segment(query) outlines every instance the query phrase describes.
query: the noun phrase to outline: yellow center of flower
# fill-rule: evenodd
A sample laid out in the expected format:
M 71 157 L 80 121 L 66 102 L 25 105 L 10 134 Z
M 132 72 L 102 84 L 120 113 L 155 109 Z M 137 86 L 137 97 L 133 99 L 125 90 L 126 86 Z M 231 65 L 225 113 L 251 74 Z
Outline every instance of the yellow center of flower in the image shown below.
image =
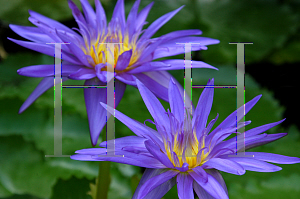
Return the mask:
M 128 34 L 122 34 L 121 30 L 116 31 L 112 31 L 109 27 L 108 30 L 107 34 L 103 34 L 98 36 L 97 40 L 91 41 L 89 43 L 88 39 L 84 38 L 85 42 L 85 46 L 82 47 L 83 52 L 87 55 L 90 55 L 93 60 L 93 61 L 89 60 L 89 63 L 95 67 L 97 65 L 103 63 L 109 62 L 108 59 L 108 55 L 112 49 L 109 49 L 107 44 L 112 43 L 114 43 L 113 52 L 113 63 L 109 63 L 109 64 L 113 64 L 115 68 L 120 55 L 124 52 L 127 51 L 132 50 L 132 55 L 130 59 L 130 61 L 128 65 L 122 72 L 127 71 L 131 69 L 133 69 L 129 67 L 134 64 L 138 59 L 140 55 L 140 53 L 137 49 L 137 42 L 138 36 L 134 36 L 130 41 Z M 100 70 L 107 70 L 106 66 Z M 115 70 L 115 72 L 120 72 L 122 71 Z
M 208 156 L 209 152 L 205 152 L 205 141 L 203 137 L 201 145 L 197 139 L 197 137 L 195 131 L 192 135 L 194 139 L 188 139 L 185 144 L 184 144 L 178 140 L 178 134 L 175 135 L 174 138 L 173 146 L 170 147 L 165 141 L 165 147 L 167 154 L 168 157 L 175 167 L 182 167 L 183 163 L 188 163 L 189 165 L 189 169 L 191 169 L 197 166 L 199 166 L 203 164 L 207 161 L 206 158 Z M 178 159 L 172 155 L 172 151 L 173 152 L 177 155 Z

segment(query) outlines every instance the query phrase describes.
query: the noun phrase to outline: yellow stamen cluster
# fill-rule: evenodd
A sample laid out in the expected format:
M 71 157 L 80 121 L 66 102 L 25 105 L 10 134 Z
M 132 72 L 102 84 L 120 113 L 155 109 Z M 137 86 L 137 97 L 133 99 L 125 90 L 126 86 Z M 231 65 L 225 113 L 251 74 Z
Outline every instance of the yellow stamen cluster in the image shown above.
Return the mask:
M 87 55 L 91 56 L 93 60 L 92 64 L 91 61 L 89 63 L 95 67 L 98 64 L 107 62 L 107 56 L 109 52 L 109 50 L 107 46 L 107 43 L 113 43 L 118 45 L 114 45 L 114 63 L 110 63 L 110 64 L 114 64 L 114 68 L 115 67 L 119 57 L 123 52 L 127 51 L 132 50 L 132 55 L 129 63 L 125 70 L 119 71 L 116 70 L 115 72 L 122 72 L 127 71 L 131 69 L 130 66 L 137 62 L 138 59 L 140 55 L 140 53 L 137 48 L 137 37 L 135 37 L 130 40 L 130 39 L 127 33 L 123 36 L 121 31 L 113 31 L 109 28 L 107 34 L 98 36 L 97 40 L 91 41 L 90 45 L 86 38 L 85 41 L 85 47 L 82 48 L 83 52 Z M 103 70 L 107 70 L 106 67 L 101 69 Z

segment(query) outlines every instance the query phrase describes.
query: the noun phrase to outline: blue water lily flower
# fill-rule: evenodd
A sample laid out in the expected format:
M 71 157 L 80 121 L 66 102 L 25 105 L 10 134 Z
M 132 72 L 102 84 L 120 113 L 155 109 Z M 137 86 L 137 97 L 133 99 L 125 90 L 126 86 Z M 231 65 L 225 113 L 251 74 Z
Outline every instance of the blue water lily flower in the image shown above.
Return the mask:
M 184 45 L 179 45 L 176 43 L 199 43 L 201 44 L 192 46 L 192 51 L 201 50 L 206 50 L 208 45 L 220 43 L 218 40 L 209 38 L 191 36 L 201 34 L 201 30 L 181 30 L 172 32 L 157 38 L 151 38 L 155 33 L 177 13 L 183 8 L 181 7 L 173 11 L 162 16 L 156 20 L 143 31 L 143 27 L 147 22 L 145 21 L 150 10 L 154 2 L 152 2 L 139 12 L 138 11 L 140 0 L 135 2 L 126 20 L 125 17 L 124 0 L 118 0 L 113 13 L 111 21 L 107 24 L 106 14 L 99 0 L 95 0 L 95 12 L 87 0 L 80 0 L 83 10 L 84 16 L 72 1 L 68 1 L 74 17 L 78 25 L 79 29 L 75 28 L 71 29 L 60 23 L 44 16 L 33 11 L 29 11 L 30 14 L 29 21 L 38 27 L 30 27 L 15 25 L 10 25 L 11 29 L 18 34 L 31 41 L 22 41 L 9 38 L 12 41 L 22 46 L 53 57 L 55 50 L 55 46 L 46 43 L 70 43 L 66 45 L 62 45 L 62 80 L 65 81 L 69 79 L 82 80 L 86 80 L 84 85 L 106 85 L 107 79 L 107 43 L 118 43 L 114 48 L 115 91 L 116 95 L 115 104 L 118 105 L 123 95 L 127 84 L 135 86 L 137 78 L 147 86 L 159 97 L 164 100 L 168 100 L 167 94 L 168 83 L 171 76 L 166 70 L 175 70 L 184 68 L 184 60 L 175 59 L 160 61 L 152 61 L 156 59 L 180 54 L 184 53 Z M 106 121 L 105 110 L 99 103 L 99 101 L 106 103 L 106 88 L 85 88 L 84 94 L 90 129 L 92 144 L 96 145 L 100 133 Z M 43 77 L 43 79 L 37 87 L 27 99 L 21 107 L 19 113 L 23 112 L 30 105 L 42 94 L 47 90 L 53 86 L 53 80 L 54 70 L 53 65 L 38 65 L 25 67 L 18 70 L 18 74 L 33 77 Z M 201 61 L 193 61 L 193 68 L 208 68 L 217 69 Z
M 194 199 L 194 189 L 199 198 L 228 198 L 228 194 L 226 185 L 219 171 L 230 173 L 237 175 L 243 175 L 246 170 L 261 172 L 273 172 L 281 170 L 281 167 L 269 163 L 289 164 L 300 163 L 300 158 L 260 152 L 235 152 L 243 149 L 240 147 L 236 148 L 236 137 L 225 140 L 238 129 L 245 125 L 249 125 L 250 121 L 243 122 L 236 124 L 243 116 L 236 118 L 237 110 L 231 114 L 213 130 L 211 130 L 218 117 L 218 116 L 207 124 L 208 117 L 212 106 L 214 90 L 211 86 L 215 83 L 213 79 L 208 82 L 208 87 L 204 89 L 199 99 L 198 104 L 192 116 L 185 110 L 183 99 L 176 84 L 170 79 L 168 94 L 171 110 L 166 111 L 155 96 L 147 87 L 137 80 L 137 86 L 148 109 L 152 116 L 157 130 L 155 130 L 141 123 L 130 118 L 116 110 L 115 115 L 118 119 L 134 132 L 137 136 L 129 136 L 113 140 L 107 142 L 115 142 L 115 155 L 124 155 L 124 157 L 111 156 L 105 158 L 106 148 L 93 148 L 76 151 L 76 155 L 71 156 L 71 159 L 85 161 L 110 161 L 143 167 L 147 168 L 146 169 L 137 188 L 133 197 L 135 199 L 146 199 L 160 198 L 165 194 L 177 183 L 178 195 L 180 199 Z M 288 134 L 286 133 L 270 134 L 262 133 L 267 130 L 283 122 L 283 120 L 258 127 L 245 131 L 245 149 L 256 147 L 276 140 Z M 261 96 L 261 94 L 245 104 L 245 113 L 248 113 L 251 108 L 257 103 Z M 103 141 L 100 146 L 105 147 L 107 143 Z M 113 107 L 107 107 L 108 111 L 113 111 Z M 239 108 L 244 110 L 244 106 Z M 246 153 L 243 157 L 241 153 Z M 104 107 L 108 106 L 102 103 Z

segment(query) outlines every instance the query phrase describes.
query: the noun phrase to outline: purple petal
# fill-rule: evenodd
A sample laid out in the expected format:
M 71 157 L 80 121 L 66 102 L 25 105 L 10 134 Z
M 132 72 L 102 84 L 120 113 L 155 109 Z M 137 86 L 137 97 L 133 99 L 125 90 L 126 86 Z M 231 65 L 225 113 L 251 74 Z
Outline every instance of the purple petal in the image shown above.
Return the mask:
M 106 88 L 84 88 L 84 94 L 85 102 L 87 113 L 89 124 L 90 131 L 90 135 L 93 146 L 95 146 L 97 143 L 98 138 L 102 129 L 106 122 L 106 110 L 100 105 L 100 101 L 101 102 L 107 103 L 106 102 L 107 95 Z M 90 79 L 85 81 L 85 85 L 94 85 L 98 86 L 103 85 L 107 85 L 95 78 L 94 79 Z
M 130 74 L 124 73 L 120 73 L 116 75 L 116 79 L 118 79 L 120 81 L 126 83 L 124 84 L 128 84 L 136 87 L 136 77 Z
M 184 69 L 185 67 L 185 60 L 177 59 L 169 59 L 160 61 L 166 64 L 171 66 L 165 69 L 169 70 L 177 70 Z M 200 61 L 196 61 L 192 60 L 192 68 L 208 68 L 218 70 L 218 69 L 204 62 Z M 160 69 L 163 70 L 163 69 L 164 68 Z
M 182 5 L 181 7 L 177 9 L 162 16 L 156 20 L 149 26 L 141 37 L 140 39 L 142 40 L 144 39 L 148 39 L 154 35 L 158 29 L 159 29 L 166 23 L 178 12 L 184 7 Z
M 237 119 L 237 111 L 242 110 L 240 109 L 244 110 L 245 114 L 246 115 L 257 102 L 260 98 L 263 95 L 258 95 L 250 101 L 245 104 L 245 106 L 243 106 L 239 107 L 238 110 L 237 110 L 232 113 L 220 124 L 207 136 L 207 139 L 211 140 L 212 135 L 214 135 L 215 131 L 219 131 L 219 129 L 223 129 L 234 125 L 241 120 L 244 115 L 240 115 Z M 245 110 L 244 108 L 245 107 Z
M 179 199 L 192 199 L 194 198 L 193 187 L 193 178 L 189 175 L 186 173 L 181 173 L 177 175 L 177 185 L 178 195 Z
M 154 121 L 163 126 L 168 130 L 170 127 L 168 123 L 167 124 L 168 118 L 168 117 L 164 108 L 159 101 L 154 95 L 153 93 L 149 91 L 150 90 L 138 80 L 137 81 L 137 85 L 144 102 L 153 118 L 154 118 Z
M 292 157 L 276 154 L 260 152 L 245 152 L 245 155 L 250 155 L 254 157 L 252 158 L 259 160 L 264 161 L 281 164 L 291 164 L 300 163 L 300 158 L 296 157 Z M 242 153 L 237 153 L 240 154 Z
M 101 145 L 98 146 L 102 147 L 106 147 L 108 143 L 109 144 L 114 142 L 116 151 L 117 150 L 121 150 L 124 147 L 128 146 L 143 147 L 145 148 L 145 144 L 143 143 L 147 140 L 146 139 L 141 137 L 135 136 L 125 136 L 127 137 L 118 138 L 114 140 L 105 141 L 99 144 Z
M 152 72 L 147 72 L 143 73 L 135 74 L 135 77 L 140 81 L 152 92 L 157 96 L 162 99 L 166 101 L 168 101 L 168 87 L 171 75 L 165 71 L 156 71 Z M 183 87 L 182 89 L 182 95 L 183 93 Z
M 17 71 L 19 75 L 34 77 L 39 77 L 54 76 L 54 66 L 53 64 L 51 65 L 39 65 L 23 67 Z M 63 63 L 62 68 L 62 74 L 63 76 L 67 76 L 71 73 L 78 71 L 81 67 L 82 66 L 72 65 L 64 65 Z
M 189 37 L 174 38 L 176 39 L 170 40 L 162 44 L 161 47 L 169 47 L 170 45 L 174 45 L 176 43 L 194 43 L 194 45 L 199 45 L 204 46 L 208 45 L 217 44 L 220 42 L 219 40 L 205 37 L 193 37 L 187 36 Z
M 255 158 L 241 157 L 229 157 L 225 158 L 236 162 L 239 164 L 246 170 L 254 171 L 259 172 L 275 172 L 281 170 L 282 168 L 275 165 L 270 164 L 263 161 L 254 159 Z
M 281 120 L 277 122 L 267 124 L 251 129 L 245 132 L 245 137 L 248 137 L 260 134 L 260 133 L 264 132 L 273 127 L 283 122 L 286 119 L 282 119 L 284 120 Z
M 201 179 L 203 183 L 207 183 L 208 179 L 208 177 L 206 171 L 200 166 L 196 166 L 198 167 L 194 167 L 192 170 L 199 176 L 201 177 L 198 179 Z
M 223 188 L 218 181 L 209 174 L 206 175 L 208 175 L 208 179 L 207 183 L 203 183 L 201 177 L 195 173 L 191 172 L 190 174 L 197 183 L 207 192 L 212 196 L 215 198 L 229 199 L 229 198 L 226 192 Z M 195 190 L 197 194 L 197 195 L 201 194 L 200 190 L 198 189 L 194 185 Z
M 101 31 L 106 28 L 107 19 L 106 18 L 105 10 L 104 10 L 100 1 L 96 0 L 95 2 L 96 14 L 97 19 L 97 23 L 99 26 L 100 31 Z
M 189 30 L 184 30 L 174 31 L 170 33 L 164 35 L 160 37 L 159 38 L 165 41 L 171 40 L 176 38 L 188 36 L 193 35 L 201 35 L 202 33 L 202 31 L 197 29 L 193 29 Z
M 202 165 L 203 167 L 204 168 L 209 167 L 214 168 L 218 170 L 237 175 L 242 175 L 245 173 L 245 169 L 242 166 L 235 162 L 228 159 L 214 158 L 213 158 L 209 160 Z
M 130 130 L 134 132 L 137 136 L 146 138 L 151 140 L 158 144 L 161 143 L 161 145 L 163 144 L 159 137 L 158 138 L 159 134 L 154 130 L 141 123 L 130 118 L 117 110 L 115 110 L 115 117 L 128 127 Z M 111 113 L 113 113 L 113 108 L 106 105 L 107 104 L 100 103 L 101 105 Z
M 81 2 L 83 13 L 84 11 L 85 18 L 88 23 L 88 24 L 92 25 L 93 28 L 96 28 L 96 15 L 94 11 L 94 10 L 90 4 L 87 0 L 82 0 L 79 2 Z
M 165 182 L 169 181 L 171 179 L 179 173 L 180 172 L 172 170 L 168 170 L 165 172 L 160 174 L 153 177 L 148 180 L 141 186 L 137 199 L 143 198 L 151 191 L 155 188 L 159 186 Z
M 86 26 L 84 25 L 86 25 L 86 21 L 83 16 L 81 12 L 76 5 L 72 0 L 69 0 L 68 2 L 69 6 L 72 11 L 73 16 L 75 19 L 80 29 L 83 29 L 82 25 Z
M 89 149 L 85 149 L 77 151 L 75 152 L 80 154 L 73 155 L 72 154 L 71 159 L 84 161 L 108 161 L 125 164 L 137 166 L 141 167 L 154 168 L 164 168 L 166 167 L 162 164 L 156 159 L 147 155 L 138 154 L 132 153 L 125 151 L 115 151 L 115 156 L 105 156 L 106 154 L 106 149 L 104 148 L 93 148 Z M 124 157 L 119 157 L 122 156 Z
M 91 79 L 95 77 L 96 77 L 96 71 L 94 69 L 88 68 L 80 68 L 79 70 L 69 75 L 69 78 L 75 80 L 84 80 Z
M 42 53 L 50 56 L 54 56 L 55 52 L 55 45 L 51 44 L 46 44 L 30 42 L 17 40 L 11 38 L 7 38 L 10 40 L 26 48 Z M 73 56 L 67 53 L 63 50 L 62 51 L 62 56 L 63 60 L 67 61 L 73 64 L 79 64 L 76 57 Z
M 163 164 L 167 167 L 170 168 L 174 168 L 173 164 L 172 163 L 169 159 L 167 155 L 161 151 L 162 150 L 151 141 L 150 140 L 146 140 L 145 142 L 145 146 L 151 154 Z
M 121 25 L 120 23 L 122 30 L 125 26 L 125 15 L 124 0 L 118 0 L 118 2 L 117 2 L 113 12 L 112 19 L 112 20 L 114 19 L 118 19 L 119 22 L 121 22 Z
M 47 42 L 52 41 L 52 39 L 42 31 L 38 28 L 36 27 L 32 27 L 22 26 L 10 24 L 9 26 L 14 32 L 23 37 L 34 42 L 40 43 L 44 43 Z
M 139 5 L 140 4 L 140 0 L 136 0 L 134 4 L 129 13 L 127 18 L 127 22 L 128 34 L 129 38 L 131 38 L 135 31 L 135 25 L 137 17 Z
M 77 36 L 80 37 L 76 32 L 66 26 L 61 23 L 60 23 L 57 21 L 44 16 L 38 13 L 31 10 L 29 10 L 30 15 L 36 19 L 37 20 L 42 22 L 46 24 L 50 27 L 55 27 L 55 29 L 60 30 L 62 30 L 68 32 Z M 50 42 L 49 40 L 48 42 Z
M 246 150 L 259 146 L 272 142 L 283 137 L 287 135 L 287 133 L 279 133 L 275 134 L 268 134 L 264 137 L 260 139 L 252 139 L 251 141 L 247 139 L 246 138 L 245 146 L 245 150 Z M 255 137 L 257 136 L 253 136 L 249 138 Z M 240 148 L 237 149 L 240 150 Z
M 184 103 L 181 95 L 178 88 L 172 78 L 170 80 L 168 92 L 169 101 L 172 113 L 174 114 L 176 119 L 181 123 L 183 122 L 184 118 Z
M 213 197 L 195 181 L 193 183 L 193 187 L 198 197 L 198 198 L 203 199 L 215 199 L 215 197 Z
M 227 189 L 226 184 L 222 176 L 218 170 L 214 169 L 210 169 L 206 170 L 207 173 L 211 175 L 214 179 L 218 181 L 219 183 L 223 188 L 227 194 L 228 196 L 228 192 Z
M 171 69 L 171 65 L 169 64 L 165 64 L 165 63 L 161 61 L 158 61 L 154 62 L 148 62 L 141 65 L 139 65 L 136 67 L 128 71 L 128 73 L 132 74 L 137 73 L 153 71 L 160 70 L 166 70 Z
M 196 125 L 197 126 L 196 130 L 197 134 L 197 137 L 200 138 L 202 132 L 206 126 L 208 117 L 209 116 L 213 101 L 214 89 L 215 88 L 209 86 L 215 85 L 214 84 L 214 79 L 208 81 L 207 86 L 203 91 L 199 99 L 197 106 L 195 110 L 193 119 L 192 120 L 192 125 L 194 126 Z M 199 119 L 196 121 L 197 117 Z
M 144 8 L 140 11 L 137 17 L 135 24 L 136 29 L 134 30 L 138 31 L 141 30 L 144 24 L 149 12 L 152 7 L 154 3 L 155 2 L 152 2 L 149 4 Z
M 159 186 L 158 186 L 155 188 L 142 199 L 145 199 L 162 198 L 176 183 L 176 182 L 175 178 L 172 178 L 172 179 L 165 182 Z M 137 199 L 140 189 L 144 184 L 148 180 L 153 177 L 158 175 L 166 171 L 165 169 L 151 169 L 147 168 L 145 171 L 133 196 L 132 199 Z
M 107 116 L 107 111 L 101 106 L 100 102 L 102 102 L 106 103 L 107 93 L 106 88 L 84 88 L 84 95 L 87 112 L 89 123 L 91 140 L 94 147 L 97 143 L 98 138 L 102 129 L 106 122 L 106 116 L 109 118 L 110 114 Z M 124 93 L 126 86 L 126 85 L 118 81 L 115 82 L 115 87 L 116 97 L 115 102 L 116 106 L 118 105 Z M 94 79 L 86 80 L 85 85 L 107 85 L 95 78 Z
M 118 59 L 115 69 L 121 71 L 125 69 L 127 69 L 125 68 L 129 65 L 132 54 L 132 48 L 131 50 L 123 52 L 118 58 Z
M 153 60 L 158 59 L 163 57 L 167 57 L 181 54 L 185 53 L 185 46 L 182 44 L 173 43 L 166 46 L 158 46 L 153 53 Z M 191 47 L 191 51 L 206 50 L 207 50 L 207 48 L 206 46 L 196 45 L 192 45 Z
M 35 89 L 26 100 L 22 105 L 19 110 L 19 113 L 21 113 L 26 109 L 41 95 L 50 88 L 54 86 L 54 77 L 44 77 Z M 62 77 L 62 82 L 63 82 L 69 79 L 66 77 Z

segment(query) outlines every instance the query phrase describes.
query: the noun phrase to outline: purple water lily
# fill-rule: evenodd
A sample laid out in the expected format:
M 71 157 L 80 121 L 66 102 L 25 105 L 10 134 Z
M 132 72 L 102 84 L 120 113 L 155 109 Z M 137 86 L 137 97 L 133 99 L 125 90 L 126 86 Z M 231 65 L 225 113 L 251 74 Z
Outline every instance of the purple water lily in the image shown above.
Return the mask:
M 178 195 L 180 199 L 194 199 L 194 189 L 199 198 L 228 198 L 228 194 L 226 185 L 219 171 L 230 173 L 237 175 L 243 175 L 246 170 L 261 172 L 273 172 L 281 170 L 281 167 L 266 162 L 285 164 L 300 163 L 300 158 L 260 152 L 246 152 L 244 157 L 236 156 L 236 138 L 225 139 L 241 127 L 250 123 L 249 121 L 236 124 L 243 116 L 236 117 L 237 110 L 231 114 L 213 130 L 211 130 L 218 117 L 218 116 L 207 125 L 207 120 L 212 106 L 214 90 L 211 86 L 204 89 L 199 99 L 198 104 L 192 116 L 185 110 L 183 99 L 176 84 L 170 79 L 168 94 L 171 110 L 166 111 L 152 92 L 137 79 L 137 86 L 148 109 L 154 119 L 157 131 L 128 117 L 117 110 L 114 115 L 137 135 L 120 138 L 108 142 L 115 142 L 115 155 L 124 155 L 124 157 L 108 157 L 98 156 L 106 154 L 106 148 L 99 148 L 83 149 L 75 152 L 79 154 L 71 156 L 71 159 L 85 161 L 110 161 L 138 166 L 147 168 L 144 173 L 133 197 L 134 199 L 147 198 L 151 199 L 156 198 L 160 198 L 165 194 L 177 183 Z M 248 149 L 274 141 L 288 134 L 287 133 L 267 134 L 263 132 L 283 122 L 284 120 L 279 121 L 251 129 L 245 132 L 245 148 Z M 261 94 L 245 104 L 245 114 L 257 103 L 261 96 Z M 209 86 L 215 84 L 213 79 L 206 84 Z M 101 142 L 100 146 L 105 147 L 107 142 Z M 113 107 L 107 107 L 108 111 L 113 111 Z
M 86 80 L 84 85 L 106 85 L 107 79 L 107 63 L 106 58 L 108 53 L 106 53 L 107 43 L 123 43 L 114 46 L 114 55 L 115 85 L 115 102 L 117 107 L 121 99 L 127 84 L 135 86 L 137 78 L 147 86 L 159 97 L 164 100 L 168 100 L 167 94 L 168 83 L 171 76 L 166 70 L 175 70 L 184 68 L 184 60 L 173 59 L 161 61 L 152 61 L 156 59 L 180 54 L 184 53 L 184 45 L 178 45 L 177 42 L 182 43 L 190 42 L 202 44 L 192 46 L 192 50 L 207 50 L 206 45 L 216 44 L 220 42 L 214 39 L 202 37 L 196 37 L 190 35 L 201 35 L 201 30 L 185 30 L 175 31 L 157 38 L 151 38 L 156 32 L 178 12 L 183 8 L 181 7 L 160 17 L 144 30 L 141 30 L 146 23 L 145 21 L 153 3 L 151 3 L 139 12 L 138 11 L 140 0 L 135 2 L 126 20 L 125 21 L 124 0 L 118 0 L 110 22 L 107 26 L 106 16 L 103 8 L 99 0 L 95 0 L 95 12 L 87 0 L 81 0 L 84 16 L 72 1 L 69 1 L 69 6 L 78 25 L 79 29 L 75 28 L 71 29 L 58 22 L 32 11 L 29 11 L 30 15 L 29 20 L 38 27 L 28 27 L 16 25 L 10 25 L 11 29 L 21 36 L 31 41 L 22 41 L 9 38 L 12 41 L 20 45 L 47 55 L 53 56 L 56 47 L 45 43 L 70 43 L 67 45 L 62 45 L 62 80 L 65 81 L 69 79 L 82 80 Z M 106 103 L 106 88 L 85 88 L 84 94 L 90 129 L 92 144 L 96 145 L 100 133 L 106 121 L 106 111 L 98 102 L 102 102 Z M 25 67 L 18 70 L 18 74 L 33 77 L 43 77 L 43 79 L 37 87 L 27 99 L 21 107 L 19 113 L 23 112 L 26 108 L 32 104 L 40 95 L 53 86 L 53 80 L 54 70 L 53 65 L 38 65 Z M 208 68 L 217 69 L 201 61 L 193 61 L 193 68 Z

